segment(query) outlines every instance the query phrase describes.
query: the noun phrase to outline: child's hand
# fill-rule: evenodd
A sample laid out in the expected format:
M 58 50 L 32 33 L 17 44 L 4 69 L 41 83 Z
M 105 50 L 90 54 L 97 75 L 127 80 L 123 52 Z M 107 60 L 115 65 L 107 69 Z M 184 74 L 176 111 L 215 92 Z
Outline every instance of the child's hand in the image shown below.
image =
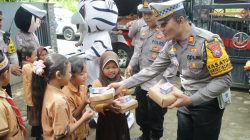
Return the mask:
M 118 113 L 118 109 L 120 108 L 116 107 L 116 101 L 112 101 L 110 102 L 104 106 L 104 110 L 110 110 L 115 112 Z
M 90 101 L 88 97 L 84 102 L 85 105 L 90 104 Z
M 89 121 L 93 116 L 94 115 L 94 111 L 90 110 L 85 112 L 84 113 L 82 117 L 85 121 Z

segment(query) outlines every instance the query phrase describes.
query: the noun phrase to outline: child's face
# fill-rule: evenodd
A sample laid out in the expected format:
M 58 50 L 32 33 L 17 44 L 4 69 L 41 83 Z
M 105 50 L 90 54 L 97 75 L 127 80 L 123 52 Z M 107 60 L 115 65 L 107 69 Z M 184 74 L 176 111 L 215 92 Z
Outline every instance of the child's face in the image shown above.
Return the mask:
M 114 61 L 109 61 L 104 67 L 103 69 L 103 73 L 106 77 L 111 78 L 109 79 L 115 78 L 116 74 L 117 75 L 119 71 L 119 69 L 117 65 Z
M 39 60 L 41 60 L 45 61 L 45 59 L 46 59 L 48 54 L 46 50 L 42 50 L 41 54 L 40 55 Z
M 1 77 L 1 78 L 3 85 L 4 86 L 8 85 L 10 78 L 10 68 L 4 72 Z
M 87 77 L 87 73 L 85 68 L 82 70 L 84 71 L 74 74 L 74 76 L 70 79 L 74 80 L 75 84 L 77 84 L 77 86 L 84 85 L 86 83 Z
M 33 54 L 29 57 L 26 57 L 26 61 L 30 62 L 31 63 L 32 63 L 37 60 L 37 50 L 35 50 L 31 53 Z
M 72 76 L 71 73 L 71 65 L 69 62 L 66 67 L 66 69 L 64 75 L 61 75 L 64 77 L 61 79 L 62 85 L 63 86 L 67 85 L 70 80 L 71 76 Z

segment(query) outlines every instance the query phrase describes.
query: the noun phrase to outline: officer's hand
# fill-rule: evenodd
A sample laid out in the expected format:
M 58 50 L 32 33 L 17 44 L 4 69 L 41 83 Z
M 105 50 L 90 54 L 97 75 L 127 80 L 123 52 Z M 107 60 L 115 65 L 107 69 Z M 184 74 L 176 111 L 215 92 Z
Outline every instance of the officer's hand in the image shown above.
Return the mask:
M 171 109 L 177 107 L 178 108 L 184 106 L 186 106 L 192 104 L 192 101 L 189 96 L 186 95 L 182 93 L 173 93 L 173 94 L 177 99 L 175 102 L 168 107 L 169 108 Z
M 11 73 L 16 76 L 20 76 L 22 73 L 22 69 L 17 65 L 12 64 L 10 65 Z
M 123 87 L 121 82 L 117 82 L 113 83 L 112 82 L 109 86 L 108 84 L 108 89 L 113 88 L 116 90 L 116 95 L 117 95 L 123 91 L 121 90 L 125 87 Z
M 125 70 L 125 77 L 126 79 L 131 76 L 132 76 L 132 74 L 133 70 L 131 66 L 128 66 Z
M 132 20 L 134 21 L 131 21 L 126 24 L 127 28 L 131 27 L 132 25 L 133 24 L 134 24 L 136 20 Z

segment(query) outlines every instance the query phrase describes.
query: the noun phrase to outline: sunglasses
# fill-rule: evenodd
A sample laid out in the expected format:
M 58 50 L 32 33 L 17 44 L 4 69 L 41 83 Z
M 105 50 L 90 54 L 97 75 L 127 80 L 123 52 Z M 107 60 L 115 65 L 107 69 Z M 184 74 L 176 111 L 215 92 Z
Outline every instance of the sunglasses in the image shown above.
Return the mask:
M 173 16 L 169 16 L 171 17 L 168 17 L 165 19 L 158 21 L 157 22 L 157 26 L 162 28 L 166 26 L 168 22 L 171 18 Z

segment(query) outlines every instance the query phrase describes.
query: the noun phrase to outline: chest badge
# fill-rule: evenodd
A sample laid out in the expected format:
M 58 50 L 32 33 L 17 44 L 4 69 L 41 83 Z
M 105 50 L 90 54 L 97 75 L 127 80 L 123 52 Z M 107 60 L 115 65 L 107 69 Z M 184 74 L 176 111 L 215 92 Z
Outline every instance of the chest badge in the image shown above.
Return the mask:
M 153 61 L 157 58 L 158 54 L 159 53 L 153 52 L 152 51 L 150 61 Z
M 157 39 L 162 39 L 164 37 L 162 35 L 158 34 L 154 37 Z
M 194 45 L 195 39 L 195 38 L 192 34 L 188 39 L 188 44 Z
M 173 53 L 177 51 L 178 50 L 174 47 L 173 46 L 170 50 L 170 52 L 174 52 Z
M 190 52 L 193 53 L 197 53 L 198 51 L 198 49 L 194 47 L 192 47 L 191 49 L 190 47 Z
M 146 34 L 146 32 L 142 32 L 141 35 L 141 36 L 145 36 Z

